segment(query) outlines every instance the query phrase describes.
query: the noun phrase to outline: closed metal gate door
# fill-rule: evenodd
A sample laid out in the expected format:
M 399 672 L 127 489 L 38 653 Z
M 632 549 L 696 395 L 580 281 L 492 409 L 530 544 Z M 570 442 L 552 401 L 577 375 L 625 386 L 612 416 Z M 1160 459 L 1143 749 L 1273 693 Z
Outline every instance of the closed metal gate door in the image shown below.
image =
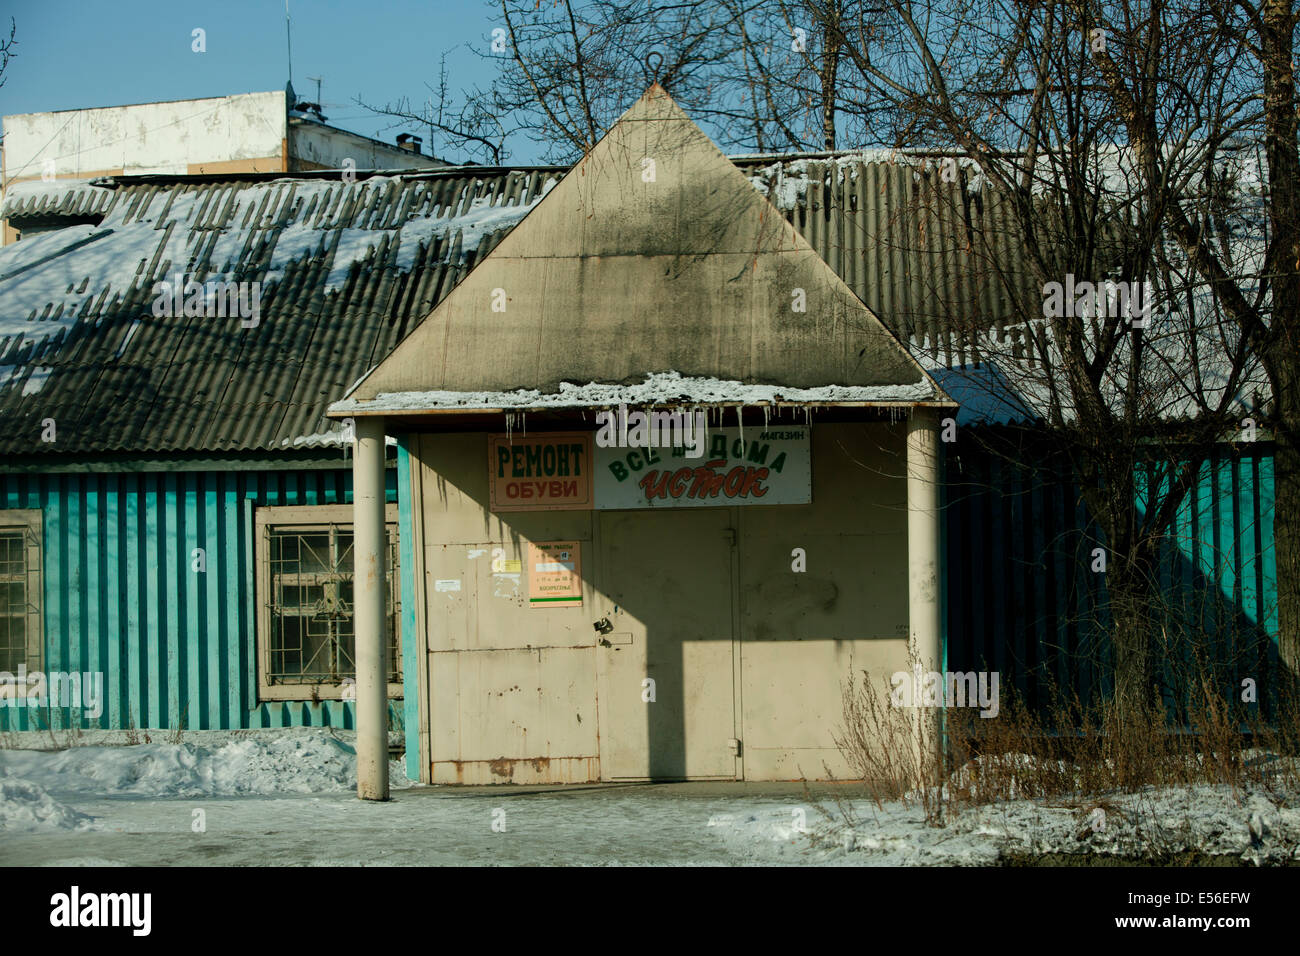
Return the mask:
M 739 764 L 732 744 L 735 733 L 733 634 L 734 540 L 733 508 L 608 512 L 599 514 L 599 546 L 602 559 L 597 617 L 601 769 L 606 779 L 735 779 Z

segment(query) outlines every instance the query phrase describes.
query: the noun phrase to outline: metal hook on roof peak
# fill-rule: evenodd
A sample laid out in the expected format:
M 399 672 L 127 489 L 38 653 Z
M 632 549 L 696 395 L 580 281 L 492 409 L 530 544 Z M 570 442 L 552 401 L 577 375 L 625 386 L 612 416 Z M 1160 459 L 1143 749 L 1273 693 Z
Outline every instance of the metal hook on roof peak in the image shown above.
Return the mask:
M 658 51 L 652 50 L 645 57 L 644 64 L 650 76 L 652 83 L 658 83 L 659 79 L 659 71 L 662 67 L 664 59 L 662 54 Z M 652 66 L 651 63 L 652 58 L 657 58 L 657 63 Z

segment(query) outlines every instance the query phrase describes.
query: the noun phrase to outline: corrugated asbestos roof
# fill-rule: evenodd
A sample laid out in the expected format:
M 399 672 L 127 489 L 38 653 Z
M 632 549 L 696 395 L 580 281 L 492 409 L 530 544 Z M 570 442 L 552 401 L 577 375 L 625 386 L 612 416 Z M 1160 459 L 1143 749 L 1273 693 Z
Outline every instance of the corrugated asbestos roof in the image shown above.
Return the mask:
M 94 180 L 57 180 L 46 183 L 25 182 L 23 190 L 11 189 L 6 193 L 0 218 L 8 217 L 29 219 L 51 217 L 77 218 L 82 216 L 101 215 L 107 210 L 114 196 L 113 191 L 96 185 Z
M 0 251 L 0 453 L 15 454 L 284 450 L 337 428 L 322 413 L 398 343 L 529 210 L 566 170 L 555 167 L 501 168 L 459 167 L 340 181 L 337 173 L 211 177 L 129 177 L 91 183 L 25 183 L 8 189 L 0 214 L 21 221 L 103 214 L 98 226 L 81 224 L 34 235 Z M 799 157 L 745 156 L 731 159 L 924 365 L 953 368 L 982 360 L 977 332 L 1001 338 L 1000 357 L 1014 352 L 1020 321 L 1002 282 L 980 263 L 995 261 L 1012 275 L 1026 271 L 1015 230 L 968 168 L 956 183 L 945 183 L 923 156 L 869 152 Z M 237 320 L 152 316 L 154 283 L 187 270 L 195 279 L 261 283 L 260 325 L 245 330 Z M 56 443 L 41 442 L 43 420 L 56 420 Z M 971 251 L 977 229 L 992 242 L 992 251 Z
M 38 233 L 0 252 L 0 454 L 72 454 L 115 452 L 282 450 L 335 427 L 322 418 L 325 408 L 383 356 L 528 212 L 563 169 L 462 169 L 344 181 L 297 176 L 261 182 L 222 177 L 203 182 L 115 181 L 115 185 L 72 184 L 60 200 L 58 184 L 35 183 L 12 186 L 0 213 L 19 219 L 67 209 L 70 216 L 101 209 L 104 221 Z M 258 326 L 244 329 L 239 318 L 154 317 L 155 283 L 185 272 L 196 281 L 260 283 Z M 47 419 L 54 419 L 54 443 L 40 440 Z
M 1028 275 L 1024 253 L 1009 207 L 994 202 L 992 192 L 964 161 L 956 181 L 944 182 L 937 165 L 927 154 L 876 150 L 800 157 L 733 157 L 734 161 L 848 285 L 925 364 L 946 368 L 984 360 L 972 331 L 1000 330 L 1023 322 L 1008 297 L 1004 282 L 988 265 L 995 261 L 1004 275 Z M 977 229 L 990 245 L 976 249 Z

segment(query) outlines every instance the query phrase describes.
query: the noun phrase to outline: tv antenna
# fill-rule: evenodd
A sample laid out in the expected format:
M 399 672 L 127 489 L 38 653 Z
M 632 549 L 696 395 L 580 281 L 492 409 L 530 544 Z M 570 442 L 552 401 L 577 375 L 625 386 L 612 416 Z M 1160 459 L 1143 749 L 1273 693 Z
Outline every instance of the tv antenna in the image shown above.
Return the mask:
M 285 0 L 286 22 L 286 32 L 287 48 L 288 64 L 289 82 L 292 83 L 292 60 L 291 37 L 291 31 L 289 5 L 289 0 Z
M 319 107 L 323 107 L 321 99 L 321 86 L 323 77 L 315 76 L 307 76 L 306 79 L 315 82 L 317 86 L 317 98 L 315 102 Z

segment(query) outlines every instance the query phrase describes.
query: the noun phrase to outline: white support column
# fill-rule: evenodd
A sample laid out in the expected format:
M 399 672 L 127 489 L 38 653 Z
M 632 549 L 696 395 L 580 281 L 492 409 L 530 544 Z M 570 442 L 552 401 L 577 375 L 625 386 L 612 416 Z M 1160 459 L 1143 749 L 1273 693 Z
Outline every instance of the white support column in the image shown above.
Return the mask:
M 913 409 L 907 428 L 907 489 L 910 639 L 923 671 L 936 670 L 941 666 L 940 540 L 939 457 L 939 423 L 937 411 L 918 407 Z
M 360 800 L 389 800 L 387 709 L 386 571 L 385 476 L 385 436 L 383 418 L 357 417 L 355 425 L 356 442 L 353 463 L 354 551 L 354 621 L 356 676 L 356 726 L 357 790 Z
M 933 409 L 914 407 L 907 428 L 907 490 L 909 593 L 909 650 L 914 652 L 921 673 L 936 671 L 942 666 L 941 649 L 939 463 L 938 415 Z M 941 710 L 918 705 L 915 725 L 919 778 L 913 783 L 928 786 L 938 782 L 933 775 L 942 769 Z

